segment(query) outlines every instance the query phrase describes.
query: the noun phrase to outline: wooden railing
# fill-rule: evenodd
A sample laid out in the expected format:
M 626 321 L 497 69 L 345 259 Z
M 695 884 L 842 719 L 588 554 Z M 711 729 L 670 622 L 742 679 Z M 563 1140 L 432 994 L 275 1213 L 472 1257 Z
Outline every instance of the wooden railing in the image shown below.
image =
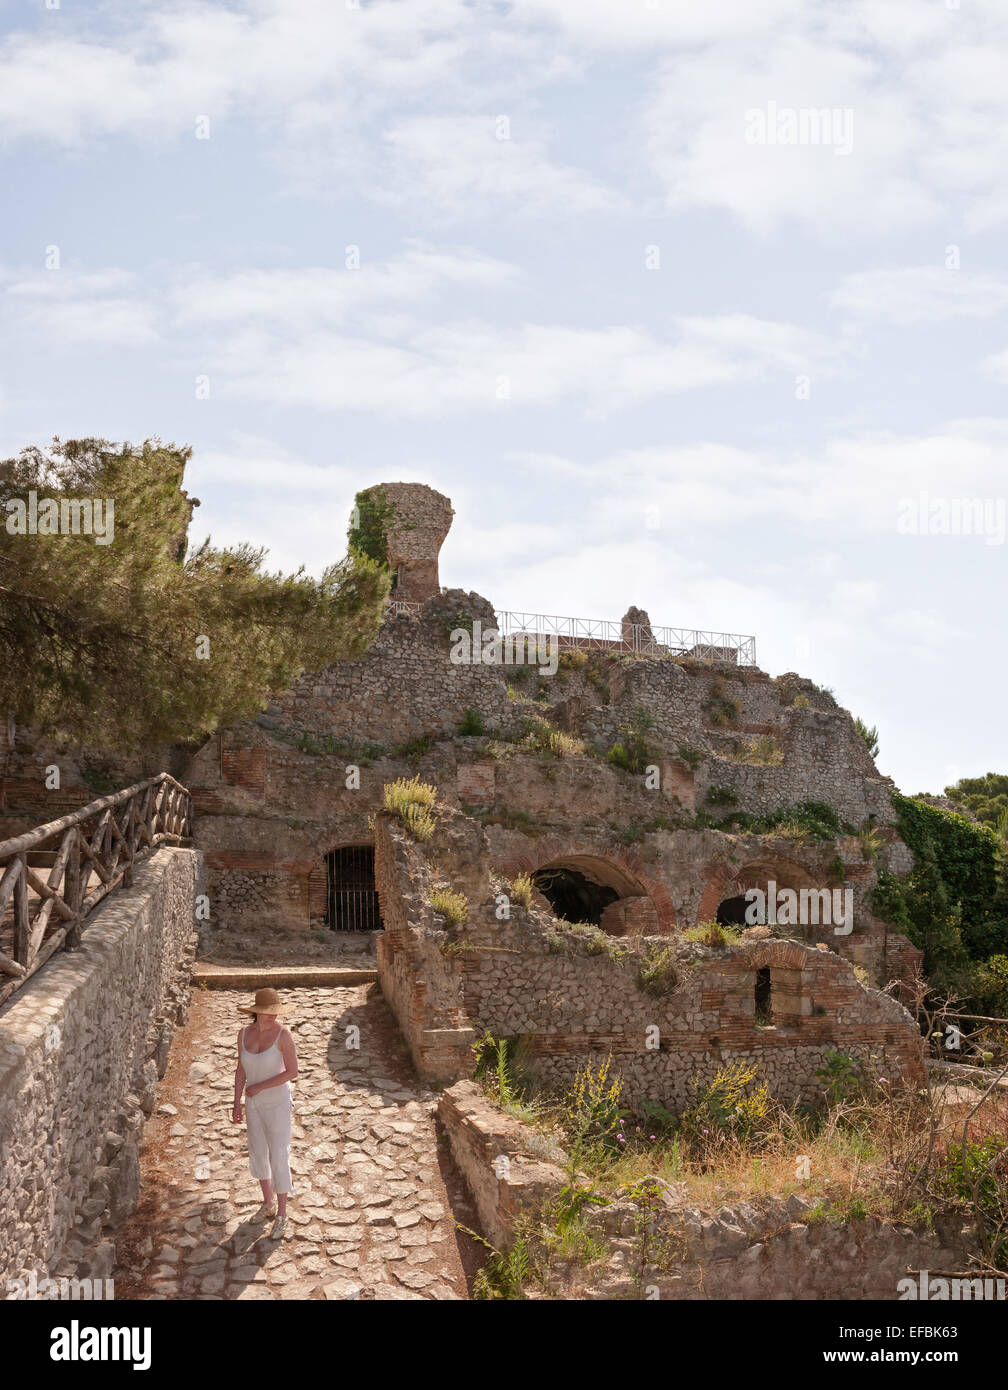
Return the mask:
M 166 772 L 115 794 L 95 800 L 72 814 L 0 843 L 0 1005 L 23 984 L 62 946 L 73 948 L 79 944 L 84 919 L 116 885 L 129 886 L 133 864 L 163 843 L 178 844 L 189 840 L 192 813 L 190 792 Z

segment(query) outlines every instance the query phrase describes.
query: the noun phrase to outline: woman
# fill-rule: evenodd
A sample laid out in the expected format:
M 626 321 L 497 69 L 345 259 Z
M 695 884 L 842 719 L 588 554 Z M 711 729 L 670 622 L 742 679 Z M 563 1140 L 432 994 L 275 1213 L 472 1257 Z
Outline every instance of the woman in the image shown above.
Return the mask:
M 253 1015 L 255 1022 L 239 1031 L 233 1119 L 236 1124 L 242 1121 L 241 1096 L 244 1087 L 247 1105 L 247 1134 L 251 1174 L 261 1182 L 263 1202 L 252 1221 L 261 1222 L 276 1216 L 271 1238 L 282 1239 L 285 1233 L 287 1197 L 292 1190 L 289 1156 L 292 1111 L 291 1082 L 298 1076 L 298 1063 L 294 1041 L 289 1030 L 278 1022 L 281 1005 L 277 992 L 269 987 L 258 990 L 251 1007 L 239 1006 L 241 1012 Z

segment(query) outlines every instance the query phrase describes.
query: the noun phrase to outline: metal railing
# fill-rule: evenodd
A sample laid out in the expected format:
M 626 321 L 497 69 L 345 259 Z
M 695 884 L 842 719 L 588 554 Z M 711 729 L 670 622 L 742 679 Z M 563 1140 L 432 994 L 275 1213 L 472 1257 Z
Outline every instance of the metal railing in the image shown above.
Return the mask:
M 567 617 L 512 610 L 497 610 L 497 629 L 504 635 L 556 636 L 561 646 L 572 646 L 590 649 L 616 650 L 636 654 L 688 656 L 701 660 L 754 666 L 756 662 L 754 635 L 669 627 L 658 627 L 611 620 Z M 390 612 L 417 613 L 423 605 L 419 603 L 392 600 L 389 604 Z
M 166 772 L 114 794 L 94 801 L 75 812 L 0 843 L 0 978 L 0 1005 L 37 972 L 60 946 L 79 946 L 84 917 L 119 883 L 129 886 L 133 864 L 163 843 L 181 843 L 189 838 L 193 808 L 189 791 Z

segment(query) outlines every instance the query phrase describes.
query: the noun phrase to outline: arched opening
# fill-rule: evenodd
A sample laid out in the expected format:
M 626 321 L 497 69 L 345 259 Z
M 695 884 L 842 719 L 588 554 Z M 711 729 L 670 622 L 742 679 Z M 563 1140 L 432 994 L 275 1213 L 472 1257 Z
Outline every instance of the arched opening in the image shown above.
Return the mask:
M 368 844 L 336 848 L 325 855 L 326 869 L 326 898 L 325 925 L 329 930 L 346 931 L 375 931 L 383 927 L 374 873 L 374 848 Z
M 749 901 L 743 893 L 724 899 L 718 906 L 716 913 L 716 921 L 720 924 L 744 929 L 756 923 L 747 920 L 746 914 L 751 905 Z
M 569 922 L 585 922 L 599 926 L 605 909 L 619 899 L 619 893 L 609 886 L 595 882 L 578 870 L 566 867 L 543 868 L 533 875 L 533 882 L 549 903 L 556 916 Z
M 768 1026 L 772 1020 L 772 980 L 770 967 L 766 966 L 757 970 L 755 980 L 754 994 L 755 1010 L 755 1023 L 760 1026 Z

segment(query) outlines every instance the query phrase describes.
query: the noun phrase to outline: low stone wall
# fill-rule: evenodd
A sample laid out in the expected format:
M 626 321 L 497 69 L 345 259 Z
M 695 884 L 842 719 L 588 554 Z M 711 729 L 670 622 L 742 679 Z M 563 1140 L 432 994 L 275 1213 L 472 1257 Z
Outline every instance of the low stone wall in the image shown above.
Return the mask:
M 88 919 L 79 951 L 59 953 L 0 1010 L 0 1286 L 32 1270 L 40 1279 L 64 1272 L 99 1279 L 110 1274 L 115 1250 L 101 1235 L 124 1220 L 139 1198 L 138 1142 L 144 1114 L 153 1111 L 157 1081 L 166 1069 L 173 1028 L 187 1016 L 190 970 L 195 947 L 194 896 L 200 890 L 201 856 L 193 850 L 164 847 L 135 868 L 132 887 L 115 890 Z
M 930 1233 L 873 1219 L 827 1224 L 810 1218 L 815 1207 L 797 1192 L 709 1210 L 691 1207 L 681 1193 L 655 1179 L 646 1182 L 647 1193 L 584 1208 L 584 1221 L 605 1254 L 588 1268 L 555 1258 L 548 1267 L 545 1289 L 533 1285 L 525 1291 L 532 1298 L 595 1300 L 787 1299 L 897 1300 L 899 1280 L 927 1271 L 967 1270 L 973 1246 L 954 1218 Z M 500 1111 L 473 1082 L 460 1082 L 443 1092 L 438 1111 L 456 1163 L 474 1200 L 486 1238 L 501 1251 L 510 1247 L 519 1213 L 534 1213 L 559 1195 L 567 1182 L 562 1151 L 550 1151 L 548 1138 Z
M 442 1092 L 437 1114 L 445 1131 L 455 1163 L 464 1178 L 477 1209 L 484 1234 L 498 1249 L 506 1249 L 511 1241 L 515 1219 L 522 1210 L 535 1210 L 559 1194 L 566 1181 L 564 1171 L 554 1160 L 564 1158 L 559 1152 L 550 1153 L 544 1139 L 528 1127 L 491 1104 L 475 1083 L 463 1081 Z
M 935 1233 L 874 1219 L 829 1224 L 807 1219 L 815 1208 L 796 1192 L 786 1197 L 766 1197 L 713 1212 L 685 1206 L 681 1199 L 659 1186 L 649 1203 L 625 1199 L 588 1212 L 586 1224 L 605 1239 L 609 1258 L 592 1269 L 557 1268 L 552 1297 L 587 1299 L 702 1300 L 899 1300 L 899 1280 L 927 1271 L 967 1270 L 970 1252 L 955 1222 Z

